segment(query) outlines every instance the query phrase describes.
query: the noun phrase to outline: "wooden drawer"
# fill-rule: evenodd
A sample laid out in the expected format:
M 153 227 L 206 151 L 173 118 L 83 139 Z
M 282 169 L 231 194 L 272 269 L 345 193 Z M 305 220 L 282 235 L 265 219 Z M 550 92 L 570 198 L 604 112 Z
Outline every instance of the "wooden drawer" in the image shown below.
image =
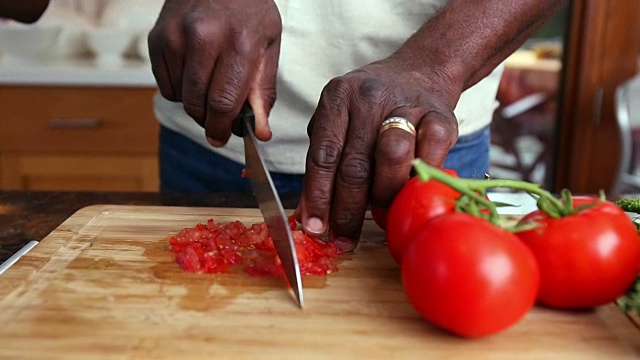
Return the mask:
M 77 155 L 21 153 L 0 154 L 0 188 L 6 189 L 31 190 L 82 191 L 159 191 L 158 160 L 156 155 Z
M 152 99 L 155 89 L 149 88 L 93 88 L 53 87 L 16 87 L 2 86 L 0 90 L 0 151 L 58 152 L 111 153 L 157 153 L 158 141 L 158 125 L 153 112 Z

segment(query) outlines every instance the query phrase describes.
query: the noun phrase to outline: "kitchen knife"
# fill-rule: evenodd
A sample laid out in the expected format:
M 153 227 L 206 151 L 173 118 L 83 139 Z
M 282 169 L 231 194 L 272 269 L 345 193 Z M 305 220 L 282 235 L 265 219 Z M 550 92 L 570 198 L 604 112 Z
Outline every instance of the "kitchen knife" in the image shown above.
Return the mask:
M 303 296 L 300 270 L 292 234 L 282 205 L 269 172 L 266 167 L 254 132 L 255 128 L 255 116 L 249 104 L 245 103 L 238 117 L 233 123 L 232 132 L 236 135 L 242 137 L 244 141 L 246 172 L 250 181 L 261 212 L 273 241 L 277 253 L 285 273 L 288 282 L 292 289 L 299 306 L 303 308 Z
M 23 256 L 36 246 L 39 242 L 36 240 L 32 240 L 25 245 L 0 265 L 0 276 L 8 269 L 13 265 Z

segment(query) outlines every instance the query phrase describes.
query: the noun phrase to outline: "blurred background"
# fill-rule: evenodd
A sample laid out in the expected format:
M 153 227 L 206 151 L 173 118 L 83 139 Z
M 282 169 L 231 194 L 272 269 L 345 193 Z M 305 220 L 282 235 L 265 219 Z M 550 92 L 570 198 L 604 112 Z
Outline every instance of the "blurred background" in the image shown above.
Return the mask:
M 131 191 L 157 191 L 157 125 L 150 102 L 156 86 L 149 65 L 146 35 L 153 25 L 163 2 L 159 0 L 52 0 L 51 5 L 38 23 L 27 26 L 0 19 L 0 189 Z M 640 94 L 634 78 L 638 74 L 640 47 L 640 3 L 636 0 L 572 0 L 505 62 L 505 70 L 497 97 L 499 103 L 492 126 L 491 177 L 532 180 L 555 192 L 567 187 L 578 193 L 592 193 L 604 189 L 609 195 L 640 191 L 636 162 L 640 164 L 640 138 L 638 106 Z

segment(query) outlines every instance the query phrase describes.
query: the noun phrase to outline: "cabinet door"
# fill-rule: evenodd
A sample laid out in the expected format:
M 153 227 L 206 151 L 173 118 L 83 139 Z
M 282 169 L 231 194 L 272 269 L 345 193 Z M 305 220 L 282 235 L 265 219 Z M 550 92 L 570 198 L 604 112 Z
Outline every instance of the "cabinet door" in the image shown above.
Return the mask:
M 77 191 L 159 191 L 158 168 L 158 160 L 156 155 L 78 155 L 31 153 L 5 153 L 0 156 L 0 165 L 2 169 L 0 183 L 4 189 L 40 190 Z

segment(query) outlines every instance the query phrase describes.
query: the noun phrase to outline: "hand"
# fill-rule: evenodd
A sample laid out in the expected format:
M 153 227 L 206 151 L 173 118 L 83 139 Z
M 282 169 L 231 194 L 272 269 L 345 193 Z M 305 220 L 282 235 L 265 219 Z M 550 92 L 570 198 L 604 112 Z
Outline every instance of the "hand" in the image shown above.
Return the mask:
M 231 125 L 246 99 L 252 105 L 256 119 L 256 137 L 262 140 L 270 140 L 271 134 L 267 119 L 276 97 L 276 76 L 282 27 L 281 20 L 277 7 L 272 0 L 166 0 L 158 19 L 148 38 L 152 69 L 162 95 L 169 100 L 183 102 L 186 113 L 202 126 L 210 143 L 217 147 L 225 145 L 231 134 Z
M 49 4 L 49 0 L 32 0 L 26 1 L 4 0 L 0 0 L 0 18 L 8 18 L 24 23 L 34 23 L 40 18 L 47 8 Z
M 414 72 L 409 66 L 411 62 L 395 56 L 366 66 L 330 81 L 324 89 L 318 106 L 308 127 L 310 146 L 307 156 L 303 193 L 296 215 L 307 232 L 318 235 L 324 233 L 329 227 L 329 240 L 345 251 L 352 250 L 356 245 L 360 235 L 364 217 L 369 202 L 374 206 L 387 208 L 396 194 L 409 178 L 414 157 L 418 157 L 435 166 L 442 166 L 449 150 L 455 142 L 458 134 L 457 123 L 453 110 L 461 92 L 447 76 L 436 71 L 427 74 Z M 413 124 L 417 132 L 417 137 L 404 130 L 390 129 L 378 135 L 381 123 L 386 119 L 394 116 L 403 117 Z

